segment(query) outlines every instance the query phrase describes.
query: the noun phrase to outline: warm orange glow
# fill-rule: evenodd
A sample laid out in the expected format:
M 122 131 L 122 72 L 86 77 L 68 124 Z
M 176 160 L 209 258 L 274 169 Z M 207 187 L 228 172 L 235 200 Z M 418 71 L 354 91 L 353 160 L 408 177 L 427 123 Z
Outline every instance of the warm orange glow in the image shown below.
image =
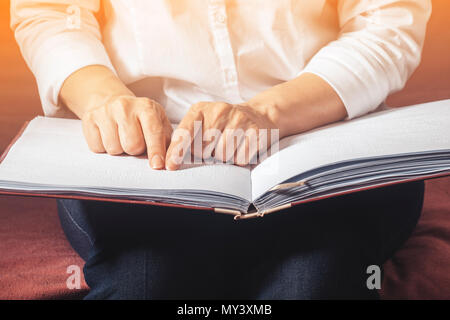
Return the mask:
M 401 106 L 434 100 L 445 99 L 450 98 L 450 1 L 446 0 L 432 0 L 433 6 L 433 12 L 427 28 L 427 36 L 425 42 L 421 64 L 408 82 L 404 90 L 392 96 L 388 99 L 388 104 Z
M 22 122 L 31 118 L 41 111 L 35 83 L 32 75 L 27 68 L 14 41 L 13 35 L 9 27 L 9 1 L 1 0 L 0 5 L 0 129 L 0 149 L 3 149 L 6 143 L 20 126 Z M 392 105 L 405 105 L 439 99 L 450 98 L 450 0 L 433 0 L 433 13 L 428 28 L 422 63 L 409 82 L 405 90 L 392 96 L 388 101 Z
M 19 49 L 14 40 L 14 36 L 9 27 L 9 1 L 5 0 L 1 0 L 0 3 L 0 150 L 2 151 L 20 127 L 23 122 L 31 118 L 35 115 L 40 112 L 39 100 L 35 83 L 32 75 L 26 66 L 24 61 L 21 56 Z

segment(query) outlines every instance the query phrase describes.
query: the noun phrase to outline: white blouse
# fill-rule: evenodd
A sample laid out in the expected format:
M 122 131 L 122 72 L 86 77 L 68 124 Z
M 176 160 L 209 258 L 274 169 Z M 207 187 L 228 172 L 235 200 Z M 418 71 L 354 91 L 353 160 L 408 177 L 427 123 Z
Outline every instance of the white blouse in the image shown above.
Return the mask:
M 67 112 L 58 102 L 59 91 L 65 79 L 78 69 L 90 65 L 103 65 L 112 69 L 136 94 L 150 97 L 160 102 L 165 108 L 170 121 L 178 122 L 192 104 L 201 101 L 221 101 L 239 103 L 274 85 L 294 78 L 303 72 L 313 73 L 323 78 L 334 88 L 344 103 L 350 118 L 365 114 L 380 105 L 389 93 L 401 89 L 419 63 L 426 27 L 431 11 L 431 0 L 103 0 L 11 0 L 11 24 L 26 61 L 36 77 L 45 114 L 49 116 L 67 116 Z M 101 8 L 103 19 L 94 16 Z

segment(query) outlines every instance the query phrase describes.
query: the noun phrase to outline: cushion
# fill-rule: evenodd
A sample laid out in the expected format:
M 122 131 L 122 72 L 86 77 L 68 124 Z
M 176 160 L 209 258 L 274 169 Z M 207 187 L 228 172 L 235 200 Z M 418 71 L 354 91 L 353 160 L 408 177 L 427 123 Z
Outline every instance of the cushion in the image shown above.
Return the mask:
M 385 276 L 382 288 L 382 297 L 386 299 L 450 299 L 450 212 L 450 177 L 426 181 L 426 188 L 423 213 L 415 230 L 405 244 L 385 265 Z

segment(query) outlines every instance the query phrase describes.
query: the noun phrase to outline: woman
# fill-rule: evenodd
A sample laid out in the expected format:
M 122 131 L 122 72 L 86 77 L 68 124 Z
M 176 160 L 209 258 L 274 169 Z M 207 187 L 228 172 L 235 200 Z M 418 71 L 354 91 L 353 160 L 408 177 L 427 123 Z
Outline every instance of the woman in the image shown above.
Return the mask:
M 25 59 L 36 77 L 44 111 L 47 116 L 76 116 L 81 119 L 87 143 L 93 152 L 136 155 L 147 153 L 151 169 L 179 170 L 180 164 L 178 150 L 183 141 L 172 137 L 171 122 L 180 122 L 178 129 L 193 133 L 194 121 L 201 121 L 204 129 L 256 129 L 278 129 L 281 138 L 337 121 L 352 119 L 376 109 L 391 92 L 401 89 L 418 64 L 431 7 L 430 0 L 283 0 L 235 1 L 165 0 L 141 1 L 55 0 L 51 1 L 13 0 L 11 4 L 12 26 Z M 308 204 L 261 220 L 234 223 L 219 215 L 199 215 L 191 211 L 68 200 L 57 201 L 61 223 L 71 244 L 86 262 L 84 273 L 91 290 L 86 298 L 276 298 L 283 299 L 318 298 L 370 298 L 378 295 L 366 285 L 368 266 L 382 264 L 406 240 L 420 216 L 423 196 L 423 183 L 411 183 Z M 248 142 L 232 145 L 231 157 L 240 165 L 246 165 L 252 157 Z M 230 143 L 222 133 L 215 150 L 215 157 L 221 161 L 231 160 L 224 151 Z

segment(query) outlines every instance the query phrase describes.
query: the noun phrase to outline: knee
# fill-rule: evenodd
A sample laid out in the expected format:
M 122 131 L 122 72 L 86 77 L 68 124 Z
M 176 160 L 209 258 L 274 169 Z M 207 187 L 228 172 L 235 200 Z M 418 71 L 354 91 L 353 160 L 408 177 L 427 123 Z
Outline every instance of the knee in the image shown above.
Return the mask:
M 84 298 L 90 300 L 94 299 L 131 300 L 138 300 L 147 299 L 146 288 L 146 274 L 145 253 L 138 249 L 122 250 L 118 249 L 117 252 L 111 252 L 104 250 L 99 250 L 91 254 L 85 265 L 84 270 L 85 278 L 87 283 L 90 288 L 90 293 Z
M 265 280 L 265 284 L 260 292 L 259 299 L 307 300 L 328 299 L 370 299 L 377 298 L 377 293 L 370 290 L 366 287 L 366 277 L 365 268 L 356 256 L 351 256 L 347 253 L 340 254 L 339 251 L 333 250 L 312 253 L 308 254 L 302 254 L 301 257 L 293 256 L 281 262 L 270 274 Z

